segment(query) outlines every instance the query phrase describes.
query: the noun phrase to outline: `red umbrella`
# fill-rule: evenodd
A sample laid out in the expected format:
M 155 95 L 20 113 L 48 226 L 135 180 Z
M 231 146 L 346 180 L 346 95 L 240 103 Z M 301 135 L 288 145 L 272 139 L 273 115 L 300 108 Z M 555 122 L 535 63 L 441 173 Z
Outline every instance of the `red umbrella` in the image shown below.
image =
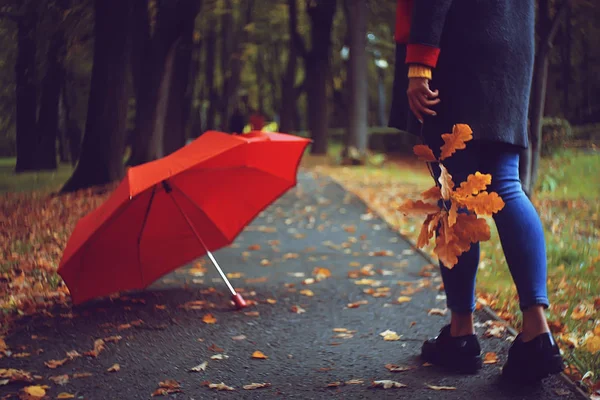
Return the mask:
M 286 134 L 256 132 L 241 136 L 210 131 L 178 151 L 161 159 L 128 169 L 126 176 L 106 202 L 78 222 L 67 244 L 58 271 L 68 287 L 74 304 L 120 291 L 145 288 L 160 277 L 201 256 L 207 255 L 226 283 L 238 308 L 246 303 L 230 284 L 211 252 L 231 244 L 239 233 L 266 207 L 295 185 L 298 166 L 309 140 Z

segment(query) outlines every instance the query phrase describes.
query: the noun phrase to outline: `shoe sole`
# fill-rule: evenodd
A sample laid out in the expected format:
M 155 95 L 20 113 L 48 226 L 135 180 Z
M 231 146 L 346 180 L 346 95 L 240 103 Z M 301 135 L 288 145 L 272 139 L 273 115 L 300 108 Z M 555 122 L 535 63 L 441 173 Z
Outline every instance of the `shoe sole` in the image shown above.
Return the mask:
M 524 372 L 522 368 L 517 371 L 506 368 L 506 365 L 502 370 L 502 378 L 517 383 L 536 383 L 552 375 L 560 373 L 564 371 L 564 363 L 562 357 L 559 355 L 554 355 L 548 358 L 543 362 L 538 365 L 545 368 L 543 369 L 532 367 L 528 369 L 535 372 Z
M 458 357 L 452 358 L 438 357 L 426 354 L 421 354 L 421 358 L 425 361 L 435 365 L 437 365 L 454 372 L 462 374 L 476 374 L 483 366 L 483 361 L 481 355 L 468 357 Z

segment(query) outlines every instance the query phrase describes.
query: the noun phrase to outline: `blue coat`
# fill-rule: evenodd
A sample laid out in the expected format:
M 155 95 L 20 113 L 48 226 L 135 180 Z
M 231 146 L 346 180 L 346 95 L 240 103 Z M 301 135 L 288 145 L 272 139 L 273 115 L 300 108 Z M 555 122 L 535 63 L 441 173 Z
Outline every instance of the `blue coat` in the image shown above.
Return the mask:
M 413 6 L 408 47 L 408 57 L 405 44 L 398 44 L 397 56 L 403 56 L 409 61 L 412 46 L 418 47 L 420 55 L 430 49 L 434 55 L 439 51 L 439 57 L 428 65 L 434 68 L 430 88 L 439 90 L 441 102 L 432 108 L 438 113 L 436 117 L 426 117 L 422 129 L 425 138 L 436 138 L 443 133 L 450 132 L 453 124 L 466 122 L 473 130 L 475 139 L 487 140 L 512 144 L 522 147 L 528 147 L 527 118 L 534 58 L 535 10 L 533 0 L 416 0 Z M 390 125 L 417 134 L 421 134 L 421 125 L 411 113 L 406 119 L 406 100 L 398 97 L 406 97 L 407 69 L 403 59 L 396 59 L 396 75 Z

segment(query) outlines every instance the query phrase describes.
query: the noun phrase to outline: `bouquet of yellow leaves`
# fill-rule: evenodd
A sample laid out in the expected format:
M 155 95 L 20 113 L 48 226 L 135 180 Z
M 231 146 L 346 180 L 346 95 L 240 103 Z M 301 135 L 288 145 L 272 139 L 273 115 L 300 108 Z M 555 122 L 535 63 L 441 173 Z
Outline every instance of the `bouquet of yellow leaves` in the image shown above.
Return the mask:
M 417 243 L 417 248 L 426 246 L 437 231 L 434 252 L 442 263 L 450 269 L 456 265 L 459 256 L 470 249 L 471 244 L 490 239 L 490 228 L 485 219 L 479 216 L 490 216 L 504 208 L 504 202 L 496 192 L 486 192 L 487 186 L 491 184 L 492 176 L 488 174 L 475 173 L 468 176 L 466 181 L 455 187 L 452 177 L 442 162 L 453 155 L 456 151 L 466 148 L 466 143 L 472 139 L 472 130 L 467 124 L 455 124 L 451 133 L 441 135 L 445 145 L 441 146 L 440 159 L 436 158 L 431 148 L 426 145 L 415 145 L 413 150 L 420 160 L 430 163 L 438 163 L 441 171 L 435 186 L 422 193 L 423 200 L 408 200 L 400 206 L 399 210 L 406 214 L 426 215 Z M 459 213 L 459 208 L 467 211 Z

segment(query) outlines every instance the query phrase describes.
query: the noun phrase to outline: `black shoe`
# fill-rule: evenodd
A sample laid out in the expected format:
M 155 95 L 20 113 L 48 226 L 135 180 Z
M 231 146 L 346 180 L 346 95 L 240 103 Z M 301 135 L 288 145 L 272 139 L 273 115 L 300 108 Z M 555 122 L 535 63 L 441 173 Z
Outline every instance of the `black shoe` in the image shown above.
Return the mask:
M 508 359 L 502 370 L 502 377 L 517 383 L 535 383 L 552 374 L 556 374 L 562 372 L 564 368 L 564 364 L 558 347 L 550 333 L 544 333 L 527 342 L 523 342 L 520 334 L 516 338 L 509 350 Z
M 477 372 L 482 366 L 481 348 L 476 335 L 468 335 L 457 337 L 452 337 L 450 333 L 450 325 L 446 325 L 441 330 L 439 335 L 435 338 L 430 339 L 424 342 L 421 353 L 421 358 L 430 363 L 441 366 L 458 373 L 473 374 Z

